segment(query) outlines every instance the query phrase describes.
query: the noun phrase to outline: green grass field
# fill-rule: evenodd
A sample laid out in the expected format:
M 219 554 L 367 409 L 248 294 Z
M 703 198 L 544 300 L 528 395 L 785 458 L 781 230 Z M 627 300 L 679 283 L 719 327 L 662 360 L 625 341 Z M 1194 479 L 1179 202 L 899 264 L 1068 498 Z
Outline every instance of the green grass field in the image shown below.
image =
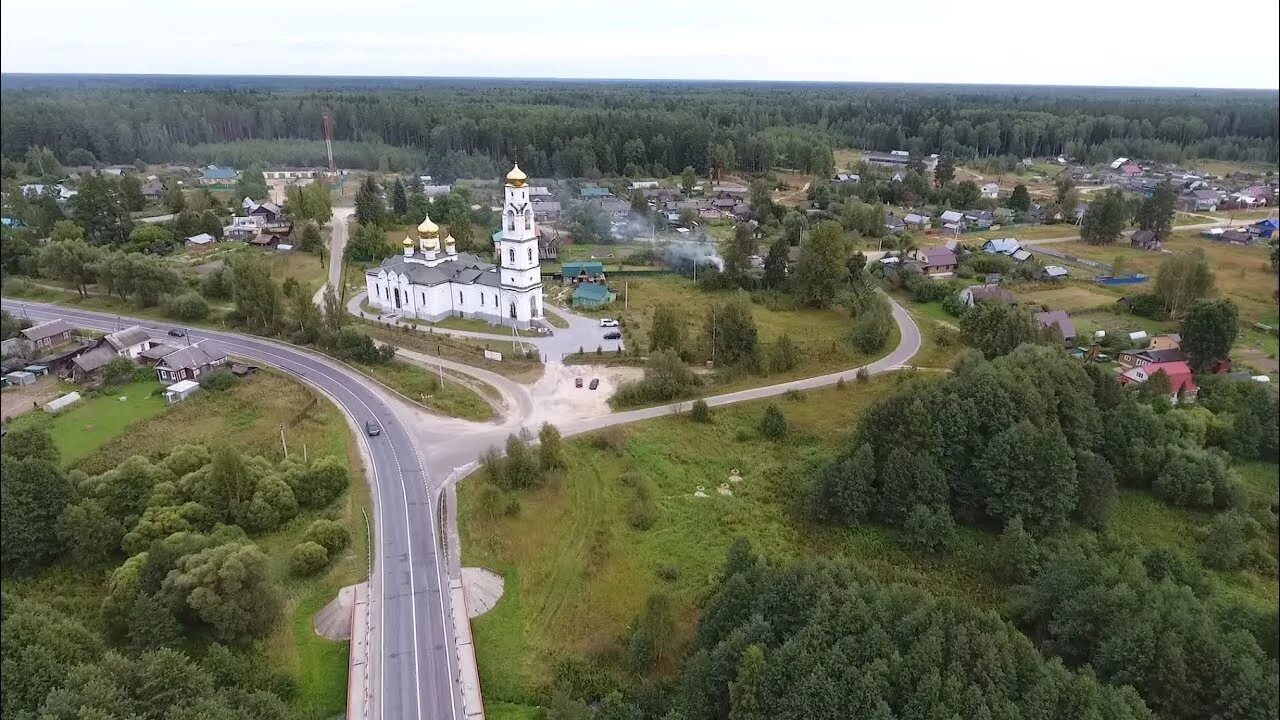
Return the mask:
M 436 372 L 397 359 L 389 363 L 355 363 L 355 367 L 371 377 L 429 409 L 443 415 L 478 421 L 490 420 L 494 415 L 493 408 L 472 388 L 447 377 L 442 386 Z
M 794 438 L 787 443 L 761 442 L 755 429 L 763 404 L 751 403 L 716 410 L 713 425 L 696 424 L 683 417 L 652 420 L 627 428 L 621 452 L 599 450 L 584 438 L 567 443 L 568 472 L 523 497 L 520 516 L 484 522 L 470 516 L 477 485 L 469 481 L 460 487 L 460 522 L 464 564 L 486 566 L 505 574 L 507 593 L 495 609 L 473 623 L 486 701 L 536 704 L 542 700 L 555 656 L 567 652 L 597 658 L 616 670 L 606 657 L 650 592 L 663 591 L 676 601 L 680 640 L 688 640 L 696 619 L 698 600 L 710 589 L 729 543 L 744 534 L 768 557 L 781 560 L 818 554 L 848 558 L 878 575 L 993 608 L 1002 600 L 985 559 L 995 538 L 966 529 L 953 552 L 941 557 L 904 550 L 897 531 L 870 524 L 845 530 L 814 526 L 801 516 L 800 504 L 807 466 L 841 439 L 864 408 L 897 382 L 893 376 L 805 394 L 803 401 L 778 400 L 793 427 Z M 659 519 L 649 531 L 637 531 L 627 524 L 625 508 L 630 491 L 618 478 L 628 472 L 653 483 Z M 720 497 L 715 489 L 737 468 L 745 480 L 732 486 L 733 497 Z M 675 581 L 660 580 L 654 573 L 664 565 L 676 569 Z M 692 496 L 700 485 L 710 497 Z
M 883 354 L 864 355 L 855 351 L 848 340 L 852 322 L 847 312 L 841 308 L 822 310 L 788 308 L 786 297 L 778 297 L 779 305 L 753 303 L 751 307 L 760 342 L 767 345 L 782 335 L 787 335 L 799 350 L 799 363 L 792 370 L 763 377 L 747 377 L 734 380 L 732 388 L 737 389 L 853 368 Z M 654 313 L 657 307 L 672 307 L 684 320 L 685 348 L 690 350 L 696 363 L 709 359 L 705 325 L 711 306 L 732 299 L 733 291 L 706 291 L 697 286 L 691 279 L 675 275 L 659 275 L 630 279 L 628 283 L 629 301 L 624 305 L 620 300 L 604 310 L 582 314 L 620 318 L 628 347 L 647 348 Z M 897 343 L 896 333 L 886 343 L 886 351 Z
M 135 422 L 160 415 L 166 408 L 163 396 L 154 392 L 163 387 L 159 382 L 152 378 L 105 391 L 95 396 L 85 398 L 57 415 L 34 411 L 15 419 L 11 426 L 15 428 L 41 426 L 47 427 L 65 462 L 72 464 L 116 438 Z

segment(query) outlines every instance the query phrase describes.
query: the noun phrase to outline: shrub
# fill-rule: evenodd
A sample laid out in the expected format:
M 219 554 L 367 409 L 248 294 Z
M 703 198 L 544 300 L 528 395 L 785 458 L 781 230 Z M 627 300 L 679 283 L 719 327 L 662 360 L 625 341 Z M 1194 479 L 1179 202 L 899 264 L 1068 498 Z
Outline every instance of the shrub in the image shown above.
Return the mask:
M 305 541 L 295 546 L 291 552 L 289 561 L 291 570 L 294 574 L 301 576 L 310 576 L 316 574 L 328 564 L 329 559 L 326 549 L 318 543 L 310 541 Z
M 1259 534 L 1259 526 L 1257 522 L 1240 512 L 1230 511 L 1218 514 L 1214 519 L 1205 536 L 1201 549 L 1201 554 L 1206 564 L 1216 569 L 1229 571 L 1241 569 L 1250 558 L 1252 541 Z
M 789 389 L 784 394 L 785 399 L 795 402 L 801 402 L 806 399 L 806 395 L 801 390 L 795 389 Z
M 855 374 L 855 376 L 858 382 L 863 383 L 869 382 L 870 378 L 870 373 L 864 366 L 863 368 L 859 368 Z
M 104 367 L 102 371 L 102 381 L 105 386 L 112 387 L 125 384 L 132 380 L 137 366 L 134 362 L 127 358 L 118 356 L 112 358 Z
M 332 556 L 343 550 L 350 544 L 351 538 L 350 534 L 342 524 L 334 520 L 318 519 L 309 526 L 304 534 L 304 540 L 315 543 L 323 547 L 328 554 Z
M 696 422 L 707 424 L 711 422 L 712 418 L 710 409 L 708 405 L 703 399 L 699 398 L 693 402 L 690 411 L 690 419 Z
M 836 389 L 842 391 L 846 389 L 847 385 L 845 379 L 841 376 L 837 381 L 835 385 Z
M 882 350 L 891 333 L 893 325 L 892 318 L 887 306 L 876 306 L 860 314 L 854 321 L 850 336 L 850 341 L 857 350 L 864 353 L 873 353 Z
M 778 407 L 773 404 L 769 404 L 765 409 L 759 423 L 759 431 L 762 436 L 771 439 L 780 439 L 786 436 L 788 429 L 787 421 L 785 417 Z
M 223 391 L 231 387 L 235 382 L 235 376 L 228 370 L 224 368 L 220 368 L 212 371 L 200 379 L 200 384 L 204 389 L 214 391 Z
M 183 321 L 197 321 L 205 319 L 209 314 L 210 308 L 206 300 L 198 293 L 192 290 L 176 296 L 167 301 L 165 305 L 165 312 L 171 316 Z
M 702 382 L 694 372 L 672 350 L 661 350 L 652 354 L 646 364 L 643 379 L 624 383 L 613 396 L 612 401 L 619 406 L 632 406 L 677 400 L 694 395 L 701 388 Z

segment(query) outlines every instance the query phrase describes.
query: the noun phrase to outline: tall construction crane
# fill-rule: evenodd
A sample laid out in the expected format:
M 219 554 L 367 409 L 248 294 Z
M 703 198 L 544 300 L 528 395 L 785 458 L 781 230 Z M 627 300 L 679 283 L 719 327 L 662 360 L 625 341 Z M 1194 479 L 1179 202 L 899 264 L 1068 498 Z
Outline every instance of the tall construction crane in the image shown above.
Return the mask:
M 330 173 L 336 173 L 336 168 L 334 160 L 332 143 L 333 137 L 333 122 L 331 113 L 326 111 L 322 115 L 322 121 L 324 130 L 328 160 L 328 169 Z

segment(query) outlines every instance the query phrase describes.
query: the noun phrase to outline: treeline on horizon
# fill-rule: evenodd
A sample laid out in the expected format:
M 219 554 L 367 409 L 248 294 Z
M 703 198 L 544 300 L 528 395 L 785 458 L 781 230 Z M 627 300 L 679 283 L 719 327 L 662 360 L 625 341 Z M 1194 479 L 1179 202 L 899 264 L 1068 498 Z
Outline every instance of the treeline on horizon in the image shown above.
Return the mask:
M 313 78 L 200 78 L 126 77 L 55 76 L 43 87 L 35 76 L 6 76 L 0 98 L 0 153 L 18 159 L 32 146 L 50 147 L 62 160 L 79 148 L 105 163 L 157 162 L 317 165 L 325 164 L 321 113 L 332 111 L 339 164 L 362 169 L 428 169 L 441 179 L 496 174 L 513 159 L 535 176 L 668 175 L 690 166 L 702 174 L 715 166 L 747 173 L 785 167 L 821 173 L 831 171 L 833 148 L 906 149 L 916 153 L 944 153 L 960 159 L 1068 154 L 1089 163 L 1122 155 L 1172 162 L 1192 158 L 1274 162 L 1280 159 L 1280 117 L 1274 92 L 1262 91 L 1032 87 L 605 81 L 430 80 L 395 78 L 334 78 L 330 87 Z

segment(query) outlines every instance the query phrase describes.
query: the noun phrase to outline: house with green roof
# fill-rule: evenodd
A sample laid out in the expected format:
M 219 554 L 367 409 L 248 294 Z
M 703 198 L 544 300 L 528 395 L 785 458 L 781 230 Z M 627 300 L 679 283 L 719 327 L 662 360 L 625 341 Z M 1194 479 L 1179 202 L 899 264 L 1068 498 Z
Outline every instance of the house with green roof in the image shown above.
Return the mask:
M 606 306 L 617 297 L 606 285 L 589 282 L 582 282 L 575 287 L 572 297 L 572 307 L 591 310 L 600 309 Z
M 605 278 L 603 262 L 595 260 L 587 261 L 570 261 L 562 263 L 561 273 L 564 283 L 604 282 Z

